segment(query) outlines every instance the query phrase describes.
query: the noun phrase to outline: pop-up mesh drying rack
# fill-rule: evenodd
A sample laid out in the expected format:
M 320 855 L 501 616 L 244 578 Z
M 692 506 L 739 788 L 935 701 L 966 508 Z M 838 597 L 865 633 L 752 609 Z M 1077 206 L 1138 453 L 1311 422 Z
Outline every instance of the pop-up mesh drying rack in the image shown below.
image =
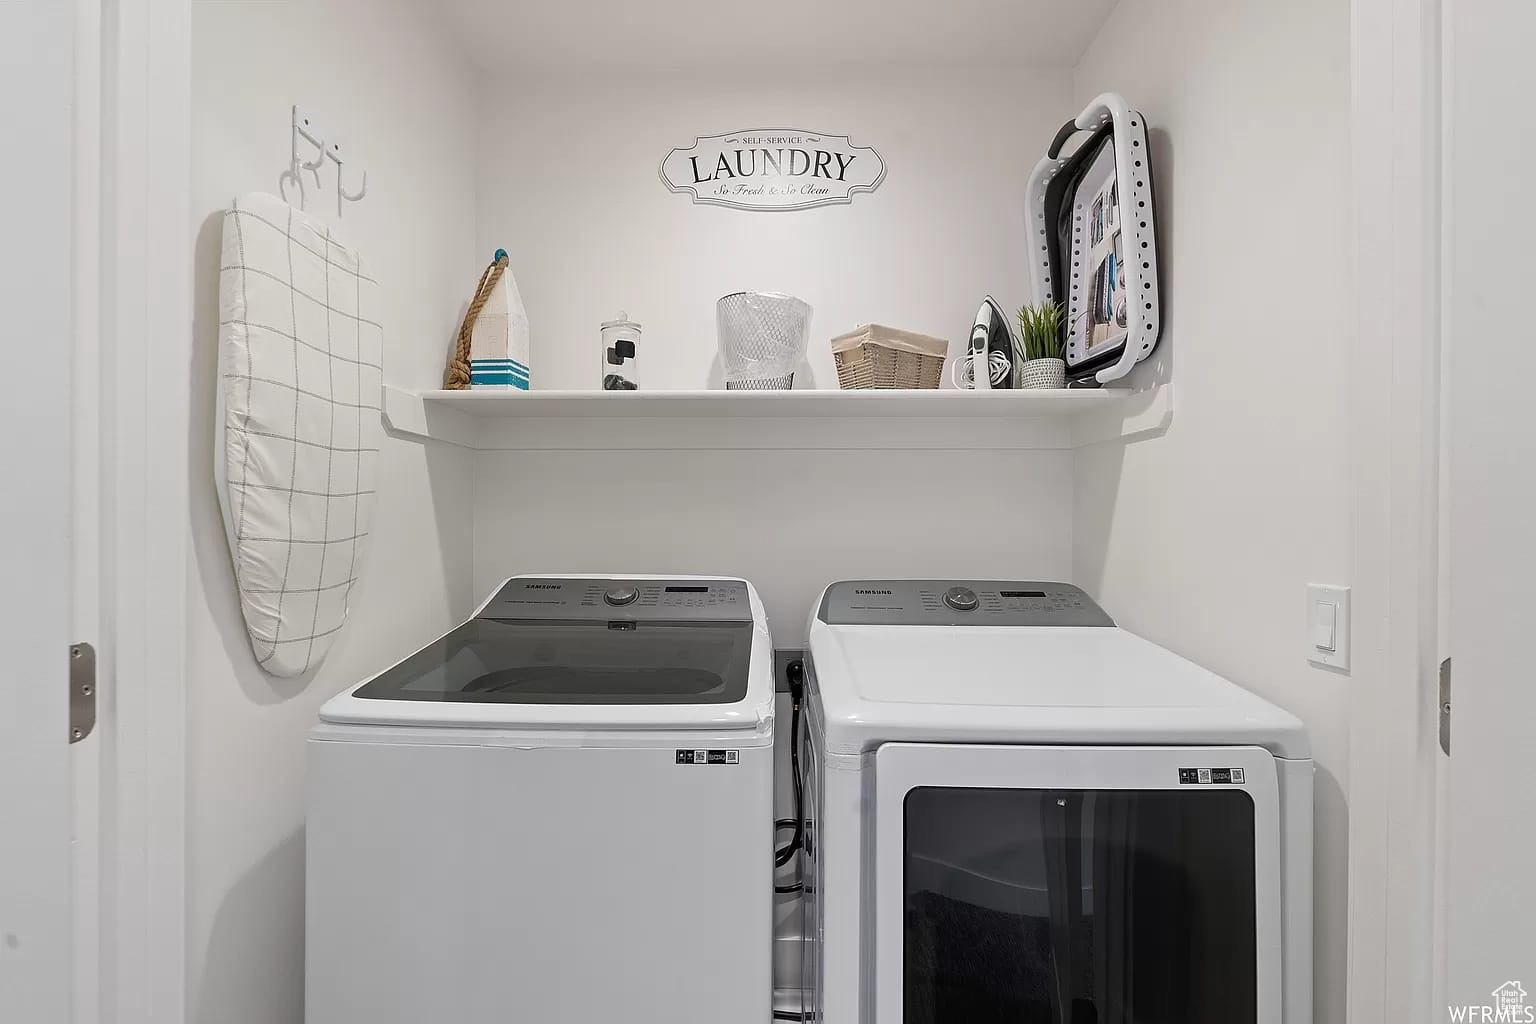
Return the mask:
M 805 357 L 812 311 L 808 304 L 792 296 L 765 292 L 737 292 L 722 297 L 717 304 L 718 342 L 727 390 L 786 390 L 792 388 L 795 369 Z
M 1145 117 L 1118 95 L 1108 92 L 1094 99 L 1077 117 L 1064 125 L 1029 179 L 1027 201 L 1029 233 L 1035 258 L 1031 261 L 1033 302 L 1055 301 L 1062 309 L 1067 376 L 1074 380 L 1095 379 L 1100 385 L 1120 378 L 1155 349 L 1161 329 L 1155 211 Z

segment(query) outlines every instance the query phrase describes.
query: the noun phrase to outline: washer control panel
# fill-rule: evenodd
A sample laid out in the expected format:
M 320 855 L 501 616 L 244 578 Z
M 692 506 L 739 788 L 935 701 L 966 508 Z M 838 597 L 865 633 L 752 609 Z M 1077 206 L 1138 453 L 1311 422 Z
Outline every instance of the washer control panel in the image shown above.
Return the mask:
M 511 619 L 609 620 L 751 622 L 752 612 L 746 584 L 738 580 L 603 578 L 530 578 L 509 579 L 481 614 L 480 618 Z
M 631 585 L 625 584 L 619 584 L 604 591 L 603 598 L 605 603 L 615 606 L 623 606 L 631 604 L 637 601 L 639 597 L 639 589 Z
M 833 584 L 825 594 L 818 617 L 828 624 L 1112 627 L 1114 623 L 1082 590 L 1069 584 L 1050 582 L 946 580 L 903 580 L 899 581 L 846 581 Z
M 954 610 L 964 612 L 975 611 L 979 606 L 979 597 L 975 590 L 964 586 L 955 586 L 946 590 L 943 596 L 943 601 L 945 605 Z

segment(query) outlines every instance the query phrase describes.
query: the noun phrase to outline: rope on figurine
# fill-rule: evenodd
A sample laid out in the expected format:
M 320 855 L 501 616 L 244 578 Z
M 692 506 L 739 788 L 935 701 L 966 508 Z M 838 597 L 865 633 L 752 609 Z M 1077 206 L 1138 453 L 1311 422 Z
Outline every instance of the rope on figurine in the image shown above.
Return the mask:
M 455 348 L 449 359 L 444 375 L 443 386 L 444 390 L 464 390 L 470 386 L 471 375 L 470 358 L 472 332 L 475 323 L 508 265 L 509 260 L 505 249 L 498 249 L 492 262 L 482 274 L 457 336 Z

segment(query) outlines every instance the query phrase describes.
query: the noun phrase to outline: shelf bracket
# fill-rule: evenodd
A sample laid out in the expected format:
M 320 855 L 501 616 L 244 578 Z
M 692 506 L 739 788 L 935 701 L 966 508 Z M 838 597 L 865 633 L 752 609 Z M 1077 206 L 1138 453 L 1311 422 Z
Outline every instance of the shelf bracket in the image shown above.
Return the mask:
M 1165 383 L 1137 392 L 1111 408 L 1092 411 L 1075 418 L 1071 427 L 1073 448 L 1113 441 L 1129 442 L 1162 436 L 1171 426 L 1174 409 L 1173 384 Z
M 470 417 L 457 410 L 442 408 L 431 408 L 412 392 L 385 385 L 382 398 L 382 415 L 385 427 L 392 435 L 401 435 L 424 441 L 435 441 L 470 449 L 477 448 L 478 430 Z

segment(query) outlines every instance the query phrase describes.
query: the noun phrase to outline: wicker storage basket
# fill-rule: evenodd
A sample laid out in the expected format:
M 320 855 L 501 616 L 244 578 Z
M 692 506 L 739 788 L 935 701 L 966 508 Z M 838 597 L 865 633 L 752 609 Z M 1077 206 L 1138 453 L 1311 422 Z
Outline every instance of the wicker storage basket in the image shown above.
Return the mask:
M 865 325 L 849 333 L 834 338 L 831 344 L 841 389 L 937 389 L 949 344 L 945 340 L 877 325 Z

